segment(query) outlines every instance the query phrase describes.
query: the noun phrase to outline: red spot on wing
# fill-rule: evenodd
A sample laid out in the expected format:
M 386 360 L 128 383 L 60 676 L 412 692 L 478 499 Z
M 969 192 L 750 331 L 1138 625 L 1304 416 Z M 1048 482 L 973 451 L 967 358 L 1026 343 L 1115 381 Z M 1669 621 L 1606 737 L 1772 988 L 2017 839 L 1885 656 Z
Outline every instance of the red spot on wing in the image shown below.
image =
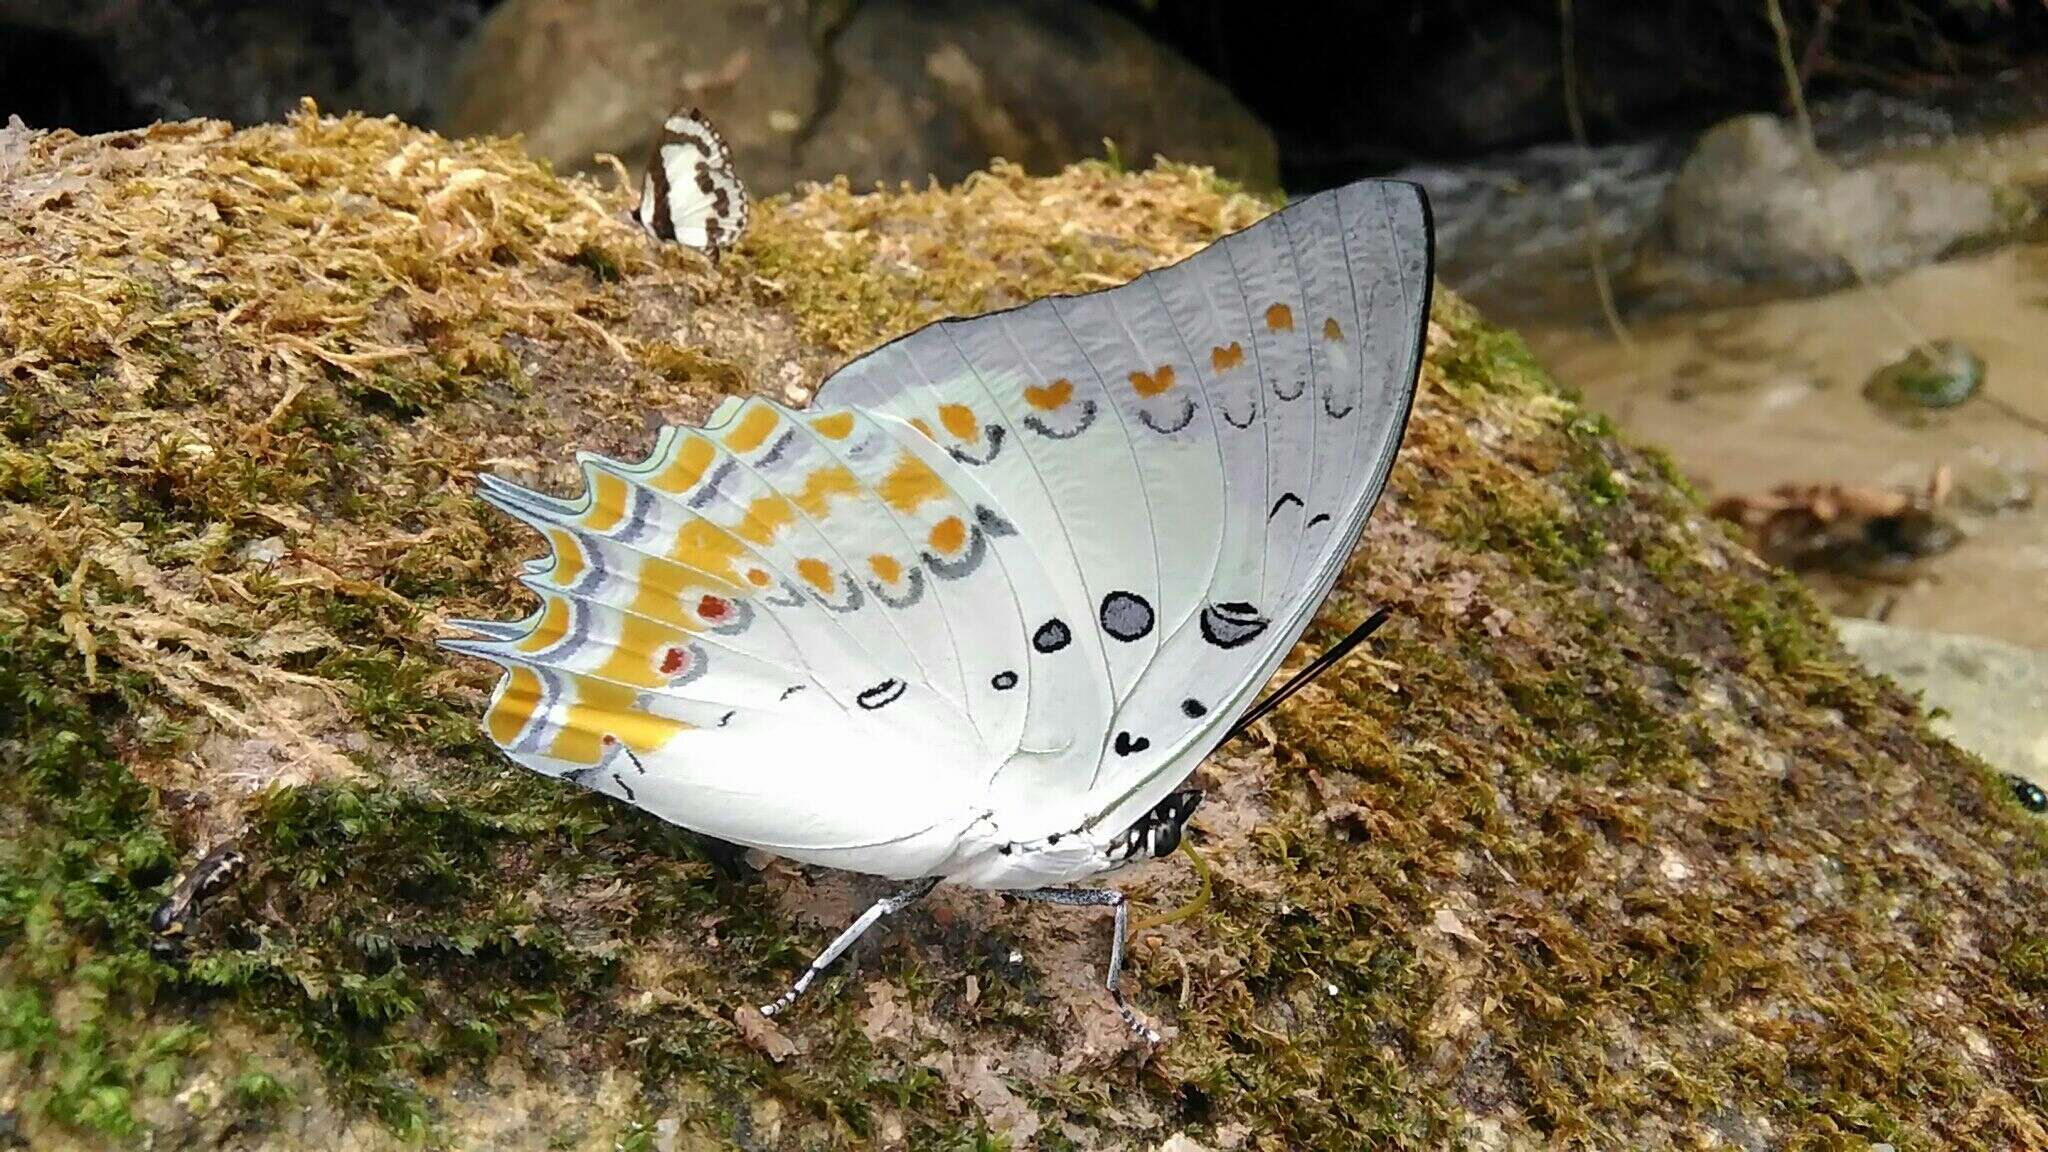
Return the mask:
M 689 657 L 687 652 L 680 648 L 670 648 L 665 652 L 661 664 L 661 671 L 664 675 L 671 676 L 677 675 L 687 667 Z
M 701 598 L 697 608 L 697 614 L 704 620 L 711 623 L 716 623 L 730 616 L 732 605 L 720 596 L 706 595 Z

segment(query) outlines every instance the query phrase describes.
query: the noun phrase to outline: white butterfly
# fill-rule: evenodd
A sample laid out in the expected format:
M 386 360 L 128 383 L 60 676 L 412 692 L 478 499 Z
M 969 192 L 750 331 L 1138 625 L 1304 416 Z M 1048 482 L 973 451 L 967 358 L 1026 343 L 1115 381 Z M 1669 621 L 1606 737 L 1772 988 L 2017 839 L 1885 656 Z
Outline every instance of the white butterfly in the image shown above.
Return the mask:
M 570 503 L 483 476 L 484 498 L 541 531 L 553 549 L 521 576 L 543 605 L 523 622 L 463 622 L 486 639 L 447 642 L 506 668 L 483 725 L 519 764 L 613 795 L 702 834 L 810 863 L 916 882 L 870 909 L 766 1013 L 784 1006 L 871 924 L 944 882 L 1117 910 L 1108 985 L 1114 995 L 1126 917 L 1120 891 L 1059 887 L 1172 851 L 1200 793 L 1176 790 L 1249 708 L 1329 592 L 1386 481 L 1414 393 L 1430 296 L 1433 245 L 1425 196 L 1406 183 L 1368 181 L 1308 197 L 1178 263 L 1114 289 L 929 325 L 853 361 L 824 382 L 812 409 L 797 412 L 760 398 L 728 402 L 704 429 L 668 427 L 639 464 L 581 455 L 587 491 Z
M 721 135 L 697 109 L 691 108 L 670 115 L 650 154 L 635 218 L 658 239 L 671 240 L 704 252 L 714 263 L 738 241 L 747 224 L 750 210 L 747 194 L 733 167 L 731 152 Z

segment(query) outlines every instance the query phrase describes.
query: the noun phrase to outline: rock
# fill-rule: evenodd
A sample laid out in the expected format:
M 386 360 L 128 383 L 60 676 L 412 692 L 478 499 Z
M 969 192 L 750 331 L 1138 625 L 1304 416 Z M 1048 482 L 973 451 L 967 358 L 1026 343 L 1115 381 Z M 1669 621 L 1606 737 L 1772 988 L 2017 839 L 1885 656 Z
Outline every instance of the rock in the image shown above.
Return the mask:
M 1846 646 L 1867 665 L 1921 694 L 1928 705 L 1947 714 L 1932 721 L 1935 729 L 1995 767 L 2048 786 L 2048 653 L 1981 637 L 1926 631 L 1855 618 L 1843 618 L 1836 624 Z
M 449 61 L 481 15 L 482 0 L 190 0 L 178 3 L 132 3 L 125 0 L 11 0 L 0 14 L 0 38 L 17 35 L 16 29 L 59 37 L 79 58 L 69 73 L 44 76 L 39 91 L 7 94 L 60 115 L 121 119 L 95 128 L 127 128 L 158 118 L 173 120 L 207 115 L 248 124 L 281 118 L 308 95 L 328 106 L 420 119 L 429 115 L 441 99 Z M 76 92 L 96 68 L 108 93 Z M 37 126 L 75 125 L 76 120 L 54 120 Z
M 844 173 L 854 185 L 957 180 L 998 156 L 1042 172 L 1103 152 L 1106 137 L 1127 160 L 1144 164 L 1154 153 L 1207 165 L 1258 188 L 1277 187 L 1277 156 L 1270 133 L 1223 88 L 1124 19 L 1097 7 L 1038 2 L 1018 4 L 876 2 L 854 6 L 842 24 L 823 28 L 797 0 L 603 0 L 568 8 L 548 0 L 510 0 L 487 18 L 466 54 L 444 122 L 452 133 L 522 134 L 531 153 L 563 169 L 586 169 L 597 152 L 610 152 L 637 166 L 655 125 L 679 101 L 701 105 L 733 145 L 740 174 L 759 192 L 773 192 Z
M 1915 347 L 1899 360 L 1874 372 L 1864 386 L 1863 396 L 1892 419 L 1915 426 L 1925 421 L 1928 410 L 1947 408 L 1964 403 L 1982 387 L 1987 369 L 1983 358 L 1957 340 L 1934 340 Z
M 1128 955 L 1126 993 L 1177 1034 L 1155 1053 L 1132 1042 L 1100 980 L 1110 918 L 946 888 L 870 936 L 774 1024 L 786 1048 L 734 1009 L 768 1001 L 884 883 L 783 863 L 736 882 L 656 819 L 505 766 L 477 731 L 495 674 L 435 648 L 443 620 L 513 616 L 532 603 L 514 579 L 539 542 L 474 497 L 479 472 L 513 473 L 555 494 L 579 489 L 578 449 L 638 460 L 661 422 L 696 423 L 733 395 L 775 395 L 931 318 L 1104 285 L 1182 258 L 1271 207 L 1194 169 L 1079 166 L 1039 179 L 1004 165 L 960 184 L 860 196 L 831 185 L 768 203 L 723 265 L 648 244 L 602 183 L 554 175 L 516 148 L 306 110 L 282 125 L 176 124 L 100 139 L 55 132 L 7 144 L 18 179 L 76 181 L 65 197 L 0 216 L 0 999 L 0 1104 L 34 1148 L 105 1148 L 113 1131 L 151 1147 L 604 1149 L 669 1139 L 680 1149 L 948 1144 L 986 1130 L 1085 1147 L 1341 1148 L 1426 1134 L 1511 1150 L 1601 1131 L 1634 1148 L 1712 1135 L 1759 1148 L 1825 1142 L 1879 1114 L 1900 1146 L 2041 1147 L 2033 1070 L 2048 1065 L 2048 1036 L 2012 1014 L 2040 989 L 2040 818 L 1987 796 L 1974 761 L 1929 731 L 1915 703 L 1857 668 L 1801 589 L 1729 540 L 1656 460 L 1603 430 L 1454 294 L 1437 298 L 1423 382 L 1387 492 L 1314 635 L 1339 636 L 1371 604 L 1396 609 L 1371 645 L 1208 762 L 1197 840 L 1223 898 L 1199 916 L 1147 930 Z M 251 868 L 197 923 L 177 964 L 152 959 L 141 929 L 180 859 L 232 827 Z M 175 1105 L 176 1088 L 205 1077 L 231 1089 L 252 1063 L 294 1093 L 289 1106 L 251 1118 L 232 1092 L 202 1118 Z M 1150 912 L 1183 902 L 1199 885 L 1176 859 L 1119 876 Z M 235 559 L 280 532 L 291 547 L 262 569 Z M 1925 1037 L 1900 1076 L 1896 1037 Z
M 1702 136 L 1665 195 L 1660 218 L 1629 272 L 1629 287 L 1639 303 L 1656 306 L 1764 291 L 1816 291 L 1851 283 L 1859 274 L 1874 280 L 1973 244 L 1990 242 L 2012 233 L 2026 212 L 1993 184 L 1959 175 L 1924 159 L 1876 160 L 1849 168 L 1808 149 L 1793 128 L 1775 116 L 1756 114 L 1725 121 Z

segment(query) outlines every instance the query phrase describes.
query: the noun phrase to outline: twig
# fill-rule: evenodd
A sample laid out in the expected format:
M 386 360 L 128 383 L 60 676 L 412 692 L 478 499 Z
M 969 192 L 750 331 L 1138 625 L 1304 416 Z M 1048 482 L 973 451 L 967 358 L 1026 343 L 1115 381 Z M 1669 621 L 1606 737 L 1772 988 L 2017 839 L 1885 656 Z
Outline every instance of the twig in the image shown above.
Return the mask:
M 1800 71 L 1793 52 L 1789 27 L 1784 16 L 1781 0 L 1765 0 L 1767 14 L 1774 34 L 1779 61 L 1787 86 L 1787 92 L 1801 136 L 1810 152 L 1816 149 L 1816 140 L 1800 77 Z
M 1588 169 L 1592 167 L 1591 146 L 1579 100 L 1574 25 L 1573 0 L 1559 0 L 1561 22 L 1562 82 L 1566 112 L 1574 140 Z M 1617 342 L 1632 353 L 1635 349 L 1634 341 L 1620 317 L 1605 261 L 1592 189 L 1589 185 L 1584 205 L 1586 218 L 1585 235 L 1596 291 L 1606 324 Z

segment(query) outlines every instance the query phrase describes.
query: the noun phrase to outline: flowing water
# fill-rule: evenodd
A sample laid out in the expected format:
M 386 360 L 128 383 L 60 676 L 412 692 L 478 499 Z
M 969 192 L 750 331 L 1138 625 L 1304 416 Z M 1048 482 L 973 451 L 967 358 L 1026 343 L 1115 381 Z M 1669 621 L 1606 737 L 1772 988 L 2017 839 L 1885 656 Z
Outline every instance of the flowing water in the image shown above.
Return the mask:
M 2048 229 L 2005 247 L 1917 268 L 1874 288 L 1858 287 L 1813 297 L 1696 308 L 1628 320 L 1629 343 L 1621 343 L 1601 321 L 1590 270 L 1589 230 L 1616 268 L 1650 225 L 1690 141 L 1668 139 L 1583 150 L 1551 146 L 1480 164 L 1409 170 L 1430 188 L 1437 207 L 1443 277 L 1499 320 L 1519 327 L 1546 366 L 1637 439 L 1662 446 L 1709 497 L 1761 492 L 1782 483 L 1922 488 L 1944 466 L 1953 484 L 1941 511 L 1963 531 L 1962 543 L 1937 556 L 1846 575 L 1812 574 L 1811 582 L 1835 611 L 2048 649 Z M 1969 98 L 1917 104 L 1865 94 L 1820 104 L 1815 121 L 1824 150 L 1844 161 L 1905 150 L 2022 184 L 2048 180 L 2048 82 L 2016 75 Z M 1909 428 L 1877 410 L 1862 394 L 1870 375 L 1932 339 L 1960 340 L 1987 365 L 1981 394 Z

